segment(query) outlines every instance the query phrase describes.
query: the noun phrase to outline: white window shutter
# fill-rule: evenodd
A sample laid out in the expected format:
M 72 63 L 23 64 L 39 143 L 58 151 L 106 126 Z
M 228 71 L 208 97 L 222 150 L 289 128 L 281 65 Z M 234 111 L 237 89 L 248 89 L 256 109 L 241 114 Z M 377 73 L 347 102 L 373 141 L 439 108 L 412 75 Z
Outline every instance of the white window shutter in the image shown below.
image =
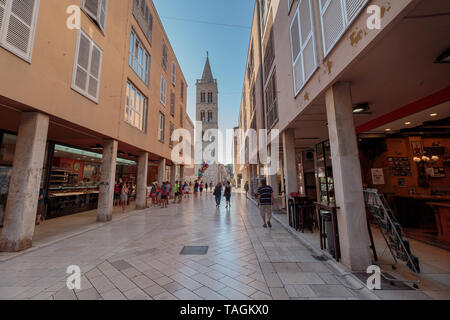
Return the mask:
M 364 6 L 368 1 L 369 0 L 343 0 L 345 4 L 346 20 L 347 24 L 350 24 L 359 13 Z
M 6 7 L 6 0 L 0 0 L 0 40 L 2 37 L 3 23 L 5 19 Z
M 80 89 L 83 92 L 85 92 L 87 88 L 88 78 L 88 73 L 90 54 L 90 40 L 85 36 L 83 32 L 80 32 L 79 38 L 79 42 L 77 56 L 77 62 L 75 79 L 75 83 L 76 87 Z
M 107 5 L 107 1 L 109 0 L 102 0 L 101 6 L 99 11 L 98 22 L 100 26 L 103 31 L 105 30 L 106 19 Z
M 0 13 L 3 27 L 0 33 L 2 36 L 2 44 L 7 48 L 17 55 L 29 61 L 31 57 L 34 34 L 37 16 L 37 12 L 39 4 L 39 0 L 18 0 L 2 1 L 0 0 L 0 12 L 2 9 L 4 13 Z
M 294 63 L 300 53 L 301 48 L 299 30 L 299 24 L 297 12 L 296 12 L 290 28 L 291 28 L 290 32 L 291 38 L 291 49 L 292 59 Z
M 98 97 L 98 92 L 100 80 L 100 74 L 102 54 L 101 50 L 99 48 L 92 44 L 91 57 L 90 70 L 89 75 L 89 79 L 88 94 L 94 98 L 95 99 L 99 98 Z
M 329 53 L 345 30 L 345 22 L 342 15 L 343 11 L 342 4 L 341 0 L 332 0 L 326 5 L 321 13 L 322 27 L 325 56 Z

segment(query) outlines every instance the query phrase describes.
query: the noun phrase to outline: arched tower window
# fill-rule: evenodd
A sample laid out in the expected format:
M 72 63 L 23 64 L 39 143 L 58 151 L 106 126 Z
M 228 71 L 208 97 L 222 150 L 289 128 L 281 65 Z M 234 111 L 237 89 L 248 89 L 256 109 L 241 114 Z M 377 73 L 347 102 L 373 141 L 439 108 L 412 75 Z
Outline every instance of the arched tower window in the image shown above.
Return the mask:
M 204 103 L 206 102 L 206 96 L 205 92 L 201 92 L 201 100 L 200 98 L 201 101 L 199 102 Z
M 201 113 L 200 117 L 202 122 L 204 122 L 206 118 L 205 117 L 205 112 L 203 111 L 201 111 Z
M 208 92 L 208 103 L 213 103 L 213 93 L 212 92 Z
M 213 122 L 213 112 L 212 111 L 208 111 L 208 122 Z

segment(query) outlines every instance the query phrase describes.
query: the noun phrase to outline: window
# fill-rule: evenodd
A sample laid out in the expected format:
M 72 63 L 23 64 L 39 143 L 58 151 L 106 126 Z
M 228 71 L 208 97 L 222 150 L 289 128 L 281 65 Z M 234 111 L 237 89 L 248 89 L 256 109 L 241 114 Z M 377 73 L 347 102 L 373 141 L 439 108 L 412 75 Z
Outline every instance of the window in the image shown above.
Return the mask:
M 290 27 L 291 49 L 293 75 L 295 96 L 298 94 L 317 68 L 317 62 L 313 26 L 313 13 L 311 4 L 311 0 L 300 0 L 296 11 L 293 15 L 293 18 Z
M 164 142 L 165 121 L 165 116 L 160 111 L 159 116 L 159 124 L 158 139 L 160 142 Z
M 19 57 L 31 63 L 32 52 L 38 12 L 39 6 L 39 0 L 29 0 L 25 2 L 16 0 L 0 0 L 0 45 Z
M 172 62 L 172 84 L 175 85 L 176 85 L 176 66 L 175 62 Z
M 208 103 L 213 103 L 213 93 L 212 92 L 208 92 Z
M 206 101 L 206 96 L 205 92 L 201 92 L 201 97 L 200 101 L 201 103 L 205 103 Z
M 256 88 L 254 84 L 251 89 L 251 94 L 250 109 L 252 115 L 255 110 L 256 104 Z
M 89 16 L 93 19 L 103 32 L 105 31 L 107 4 L 108 0 L 83 0 L 82 5 L 82 7 Z
M 133 14 L 144 34 L 151 46 L 152 43 L 152 35 L 153 21 L 153 17 L 151 11 L 146 2 L 146 0 L 133 0 Z
M 253 55 L 254 55 L 253 49 L 253 45 L 252 43 L 251 48 L 249 55 L 250 55 L 248 64 L 247 75 L 248 81 L 251 81 L 251 79 L 253 72 L 253 65 L 254 59 Z
M 170 111 L 172 116 L 176 115 L 175 114 L 175 93 L 171 92 L 170 107 Z
M 167 47 L 165 43 L 163 43 L 162 56 L 162 65 L 164 70 L 167 70 L 168 56 Z
M 146 120 L 148 100 L 144 95 L 129 82 L 127 82 L 126 93 L 125 119 L 125 123 L 126 122 L 137 128 L 142 131 L 146 131 Z
M 184 85 L 185 85 L 183 81 L 181 81 L 180 91 L 180 95 L 183 102 L 184 100 Z
M 205 122 L 205 111 L 201 111 L 200 117 L 202 122 Z
M 169 130 L 169 147 L 173 147 L 172 135 L 174 131 L 174 127 L 173 123 L 170 123 Z
M 161 76 L 160 93 L 160 100 L 163 105 L 166 106 L 166 100 L 167 88 L 167 84 L 165 79 L 164 76 Z
M 98 102 L 100 80 L 102 61 L 102 51 L 84 31 L 80 29 L 78 33 L 78 39 L 76 49 L 72 84 L 72 88 L 81 94 L 96 102 Z
M 322 31 L 322 38 L 324 50 L 324 54 L 326 57 L 353 21 L 358 15 L 364 6 L 367 4 L 368 0 L 343 0 L 325 1 L 321 0 L 319 3 Z
M 208 122 L 213 122 L 213 112 L 212 111 L 208 111 Z
M 147 86 L 149 83 L 149 74 L 150 68 L 151 58 L 148 52 L 143 45 L 143 44 L 139 39 L 134 31 L 132 30 L 130 38 L 129 65 L 144 82 Z
M 265 91 L 266 103 L 267 125 L 269 129 L 272 128 L 275 123 L 278 119 L 277 96 L 276 75 L 275 71 L 274 71 L 270 79 L 266 89 Z
M 272 67 L 275 56 L 274 46 L 273 29 L 271 29 L 267 45 L 266 46 L 264 56 L 264 76 L 266 81 L 270 73 L 271 67 Z
M 183 127 L 184 123 L 183 119 L 184 117 L 183 106 L 180 106 L 180 127 Z

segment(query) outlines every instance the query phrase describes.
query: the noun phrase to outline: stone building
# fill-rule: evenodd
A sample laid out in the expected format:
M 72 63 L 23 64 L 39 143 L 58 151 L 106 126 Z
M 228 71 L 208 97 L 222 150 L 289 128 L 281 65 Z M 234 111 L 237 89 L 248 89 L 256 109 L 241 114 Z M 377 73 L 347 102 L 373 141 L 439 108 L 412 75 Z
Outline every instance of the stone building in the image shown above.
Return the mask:
M 208 160 L 202 156 L 202 162 L 204 161 L 208 163 L 209 167 L 203 174 L 203 182 L 216 184 L 219 177 L 218 160 L 218 156 L 216 140 L 212 137 L 210 137 L 208 130 L 218 129 L 218 93 L 217 80 L 213 78 L 208 53 L 203 72 L 202 79 L 197 80 L 196 117 L 197 125 L 201 122 L 201 135 L 197 133 L 196 137 L 198 145 L 202 145 L 202 150 L 204 151 L 215 144 L 215 149 L 210 154 L 212 159 Z M 196 163 L 195 170 L 195 174 L 197 175 L 201 165 Z M 197 132 L 200 133 L 200 129 L 196 128 Z

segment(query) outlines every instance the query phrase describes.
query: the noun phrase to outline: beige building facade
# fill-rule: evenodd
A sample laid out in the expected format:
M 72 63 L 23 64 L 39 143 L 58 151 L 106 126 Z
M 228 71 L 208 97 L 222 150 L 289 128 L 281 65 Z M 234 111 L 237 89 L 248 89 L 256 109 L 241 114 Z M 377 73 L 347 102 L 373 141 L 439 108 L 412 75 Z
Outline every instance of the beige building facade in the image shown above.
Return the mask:
M 63 190 L 78 186 L 84 195 L 89 192 L 78 185 L 90 183 L 94 193 L 98 194 L 98 221 L 110 221 L 115 182 L 120 180 L 134 186 L 137 208 L 145 207 L 147 185 L 154 181 L 169 180 L 173 172 L 181 172 L 171 160 L 171 133 L 178 128 L 186 128 L 188 120 L 186 109 L 187 83 L 152 1 L 140 0 L 115 1 L 70 0 L 28 1 L 28 6 L 22 6 L 22 0 L 0 0 L 0 127 L 2 138 L 2 154 L 0 160 L 2 179 L 2 204 L 3 226 L 0 250 L 17 251 L 31 246 L 39 189 L 45 189 L 46 197 L 53 201 L 57 194 L 65 198 Z M 91 197 L 90 208 L 97 207 L 96 198 Z M 48 188 L 53 184 L 61 190 L 55 193 Z M 80 28 L 76 27 L 77 13 L 80 13 Z M 57 176 L 63 177 L 59 185 L 55 180 Z
M 265 176 L 279 198 L 277 205 L 289 211 L 288 204 L 295 194 L 336 209 L 341 262 L 353 270 L 364 270 L 371 262 L 363 189 L 368 185 L 362 165 L 361 144 L 368 138 L 388 138 L 390 134 L 400 134 L 413 124 L 420 125 L 430 120 L 444 120 L 450 116 L 447 106 L 450 96 L 450 83 L 448 59 L 448 41 L 445 30 L 449 30 L 450 23 L 445 14 L 450 8 L 448 4 L 441 1 L 407 0 L 394 1 L 376 0 L 261 0 L 256 2 L 239 118 L 239 128 L 245 130 L 252 129 L 280 130 L 280 150 L 269 150 L 280 154 L 280 169 L 277 175 Z M 260 170 L 253 170 L 251 164 L 235 166 L 235 172 L 243 175 L 243 183 L 266 175 Z M 248 158 L 248 147 L 243 139 L 241 148 Z M 259 112 L 263 121 L 252 121 Z M 420 119 L 416 123 L 407 117 Z M 251 55 L 260 48 L 260 54 Z

